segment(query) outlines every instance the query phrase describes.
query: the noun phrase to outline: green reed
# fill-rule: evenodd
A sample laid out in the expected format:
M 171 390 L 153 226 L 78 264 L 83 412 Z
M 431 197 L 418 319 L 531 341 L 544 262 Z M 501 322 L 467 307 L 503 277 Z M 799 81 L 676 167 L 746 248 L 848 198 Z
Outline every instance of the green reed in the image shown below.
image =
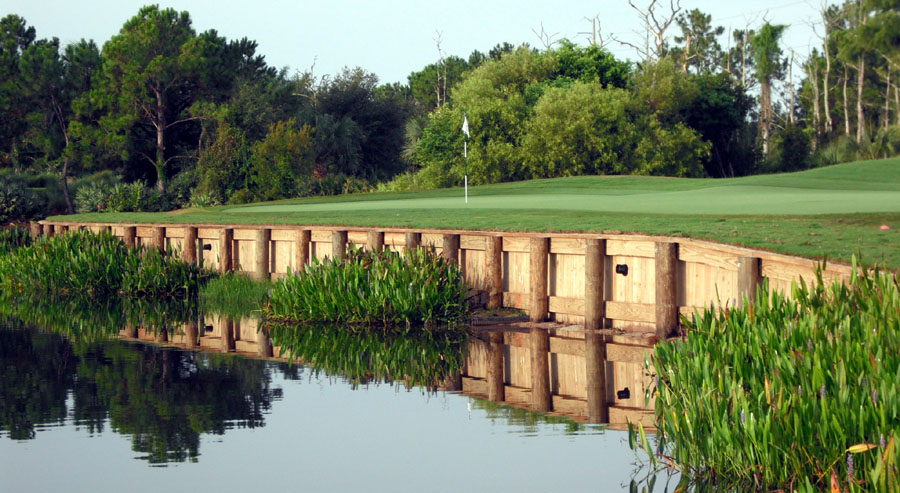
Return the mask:
M 210 275 L 198 267 L 181 261 L 173 250 L 164 253 L 152 248 L 126 246 L 123 242 L 107 233 L 96 234 L 88 231 L 72 231 L 64 234 L 42 239 L 28 246 L 22 247 L 6 255 L 0 255 L 0 289 L 9 294 L 27 292 L 60 295 L 80 295 L 98 298 L 116 294 L 148 297 L 195 296 L 201 284 Z
M 328 323 L 350 326 L 360 325 L 375 326 L 397 330 L 415 330 L 422 327 L 431 328 L 441 325 L 457 323 L 467 319 L 469 308 L 465 301 L 467 286 L 457 265 L 436 255 L 433 250 L 411 250 L 402 255 L 388 251 L 376 253 L 359 250 L 350 250 L 343 261 L 327 260 L 321 263 L 317 261 L 303 270 L 281 279 L 275 286 L 264 309 L 264 318 L 276 321 Z
M 32 241 L 30 234 L 26 229 L 15 226 L 0 229 L 0 255 L 5 255 L 21 247 L 30 245 Z
M 403 333 L 392 333 L 361 328 L 356 330 L 331 324 L 296 324 L 267 322 L 265 326 L 274 345 L 281 347 L 281 356 L 296 360 L 331 375 L 341 375 L 354 383 L 403 381 L 407 387 L 416 386 L 435 387 L 447 376 L 461 373 L 465 360 L 468 334 L 466 330 L 426 331 Z
M 682 470 L 687 481 L 710 481 L 733 488 L 788 488 L 812 491 L 836 485 L 844 491 L 900 491 L 900 389 L 900 290 L 896 276 L 855 265 L 850 283 L 825 284 L 819 268 L 816 285 L 794 284 L 792 298 L 761 288 L 756 302 L 717 313 L 710 310 L 696 314 L 683 341 L 658 344 L 652 359 L 659 376 L 656 401 L 657 449 L 653 450 L 639 426 L 631 441 L 648 452 L 653 462 Z
M 237 273 L 230 273 L 211 280 L 200 290 L 200 304 L 203 312 L 233 319 L 239 319 L 249 316 L 255 312 L 259 313 L 269 291 L 273 286 L 272 282 L 255 280 L 246 275 Z

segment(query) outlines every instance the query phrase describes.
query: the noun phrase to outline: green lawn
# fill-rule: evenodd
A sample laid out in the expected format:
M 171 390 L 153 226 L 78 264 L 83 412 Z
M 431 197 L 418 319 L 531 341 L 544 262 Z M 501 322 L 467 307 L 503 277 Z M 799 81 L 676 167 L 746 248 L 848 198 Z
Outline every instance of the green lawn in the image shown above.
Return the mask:
M 63 220 L 180 223 L 275 224 L 311 224 L 529 231 L 612 231 L 696 237 L 810 257 L 847 260 L 859 251 L 868 262 L 880 262 L 891 268 L 900 269 L 897 232 L 900 227 L 900 159 L 847 163 L 797 173 L 728 179 L 689 179 L 627 176 L 566 178 L 470 187 L 468 204 L 464 203 L 461 188 L 411 193 L 363 194 L 324 198 L 297 199 L 266 203 L 158 213 L 85 214 L 53 218 Z M 892 227 L 882 232 L 882 224 Z

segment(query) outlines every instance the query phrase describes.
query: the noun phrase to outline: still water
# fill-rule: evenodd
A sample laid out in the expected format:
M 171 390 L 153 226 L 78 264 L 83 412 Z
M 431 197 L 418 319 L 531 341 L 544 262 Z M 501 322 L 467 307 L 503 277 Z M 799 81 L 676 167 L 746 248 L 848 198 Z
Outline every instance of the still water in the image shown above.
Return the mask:
M 22 324 L 8 322 L 0 330 L 0 491 L 234 491 L 273 488 L 289 491 L 627 491 L 637 467 L 625 433 L 533 413 L 451 393 L 425 391 L 394 384 L 355 384 L 301 366 L 224 354 L 197 352 L 115 340 L 90 343 L 71 341 L 57 333 L 37 331 Z

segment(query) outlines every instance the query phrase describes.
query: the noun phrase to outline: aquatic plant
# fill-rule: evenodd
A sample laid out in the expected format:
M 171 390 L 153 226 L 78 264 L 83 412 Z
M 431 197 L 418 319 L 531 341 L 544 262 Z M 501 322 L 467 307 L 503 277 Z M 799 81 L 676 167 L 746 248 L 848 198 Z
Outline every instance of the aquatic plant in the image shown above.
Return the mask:
M 155 249 L 140 247 L 130 247 L 108 233 L 95 234 L 89 231 L 73 231 L 44 239 L 0 257 L 0 290 L 9 295 L 23 292 L 64 295 L 73 294 L 98 298 L 116 294 L 155 297 L 196 295 L 202 282 L 211 275 L 198 267 L 181 261 L 174 251 L 163 253 Z
M 643 448 L 655 462 L 683 470 L 685 478 L 716 482 L 730 488 L 787 488 L 811 491 L 833 487 L 846 491 L 900 491 L 900 360 L 900 289 L 896 276 L 855 264 L 850 282 L 826 284 L 819 268 L 814 286 L 801 282 L 793 286 L 791 297 L 761 289 L 755 302 L 717 313 L 710 310 L 697 314 L 693 321 L 684 320 L 689 329 L 685 341 L 661 343 L 654 350 L 653 363 L 659 375 L 656 400 L 657 446 L 652 448 L 640 426 L 632 435 L 634 446 Z
M 203 312 L 232 319 L 238 319 L 259 313 L 269 291 L 273 286 L 272 282 L 255 280 L 246 275 L 238 273 L 229 273 L 211 280 L 200 290 L 200 305 Z
M 409 387 L 415 386 L 435 387 L 449 375 L 459 375 L 465 363 L 468 331 L 424 331 L 404 333 L 388 333 L 363 329 L 355 330 L 330 324 L 297 324 L 268 322 L 266 326 L 273 344 L 280 347 L 280 355 L 310 366 L 317 371 L 323 371 L 330 375 L 341 375 L 356 384 L 374 381 L 394 382 L 401 380 Z
M 273 321 L 327 323 L 349 326 L 362 325 L 400 331 L 417 330 L 423 326 L 430 329 L 439 325 L 457 323 L 467 319 L 469 308 L 465 301 L 467 288 L 460 270 L 455 263 L 447 261 L 429 250 L 413 250 L 400 254 L 388 251 L 375 253 L 358 250 L 350 250 L 343 261 L 329 259 L 321 263 L 317 261 L 298 272 L 281 279 L 275 286 L 264 309 L 264 318 Z
M 31 237 L 28 231 L 20 227 L 15 226 L 11 227 L 0 229 L 0 255 L 4 255 L 13 251 L 22 246 L 27 246 L 31 244 Z

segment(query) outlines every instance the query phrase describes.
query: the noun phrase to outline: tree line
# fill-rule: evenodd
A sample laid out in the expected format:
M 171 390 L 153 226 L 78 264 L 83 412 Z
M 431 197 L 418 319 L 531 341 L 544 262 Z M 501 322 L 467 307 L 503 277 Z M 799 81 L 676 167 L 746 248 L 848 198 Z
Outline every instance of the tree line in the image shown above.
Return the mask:
M 0 24 L 0 216 L 22 214 L 28 190 L 50 190 L 43 213 L 82 210 L 145 210 L 244 202 L 374 189 L 397 190 L 459 185 L 467 168 L 474 184 L 582 174 L 638 174 L 723 177 L 789 170 L 859 158 L 883 157 L 900 151 L 900 0 L 852 0 L 822 7 L 819 27 L 822 43 L 803 58 L 780 44 L 786 25 L 768 22 L 727 33 L 703 12 L 653 0 L 645 7 L 629 2 L 645 31 L 641 42 L 602 37 L 596 17 L 586 45 L 541 34 L 542 49 L 501 43 L 486 53 L 475 51 L 466 58 L 445 54 L 437 36 L 438 60 L 410 74 L 406 84 L 381 84 L 375 75 L 357 67 L 324 77 L 269 67 L 251 39 L 228 40 L 213 30 L 196 33 L 188 13 L 147 5 L 101 47 L 89 39 L 62 46 L 57 38 L 40 38 L 21 16 L 7 15 Z M 634 62 L 617 59 L 607 49 L 609 42 L 631 45 L 640 57 Z M 468 164 L 462 157 L 464 114 L 471 128 Z M 805 75 L 795 88 L 795 68 Z

